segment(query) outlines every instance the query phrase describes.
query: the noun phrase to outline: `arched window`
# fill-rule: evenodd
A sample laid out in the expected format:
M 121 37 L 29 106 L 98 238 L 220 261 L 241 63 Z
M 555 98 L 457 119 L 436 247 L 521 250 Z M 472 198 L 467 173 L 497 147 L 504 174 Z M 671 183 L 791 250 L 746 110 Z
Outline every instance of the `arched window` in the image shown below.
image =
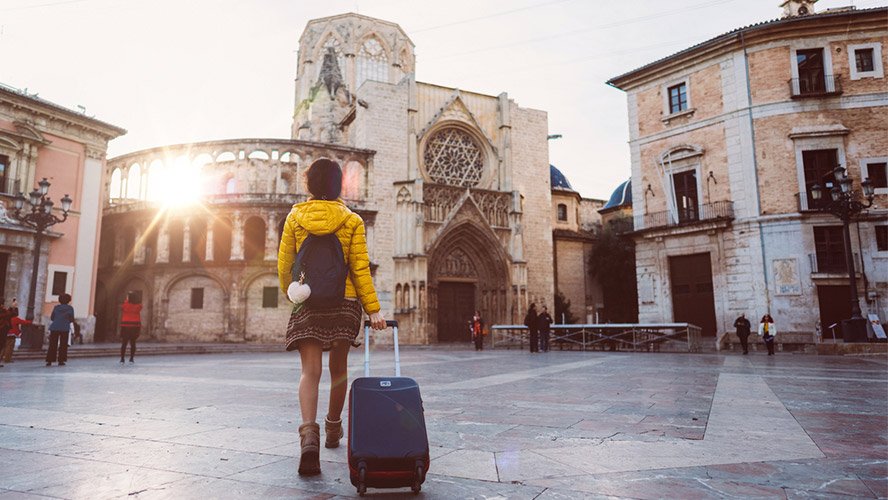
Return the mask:
M 246 221 L 244 232 L 244 259 L 249 263 L 260 263 L 264 260 L 266 233 L 266 225 L 264 220 L 259 217 L 252 217 Z
M 251 153 L 248 156 L 249 160 L 250 159 L 269 160 L 270 158 L 269 154 L 267 152 L 260 150 L 256 150 Z
M 231 251 L 232 225 L 230 220 L 226 218 L 216 219 L 213 225 L 213 261 L 226 261 L 230 260 Z
M 437 183 L 468 187 L 476 186 L 479 182 L 483 172 L 482 151 L 473 138 L 467 133 L 456 128 L 446 128 L 435 133 L 426 144 L 424 154 L 425 167 L 432 181 Z
M 568 220 L 567 211 L 567 206 L 564 204 L 558 204 L 557 207 L 557 220 L 560 221 L 566 221 Z
M 359 200 L 363 198 L 363 187 L 364 167 L 357 161 L 353 160 L 346 163 L 343 169 L 342 190 L 341 195 L 342 199 L 349 200 Z
M 206 221 L 203 219 L 195 217 L 191 219 L 190 226 L 190 257 L 192 263 L 204 262 L 206 259 Z
M 113 172 L 111 178 L 109 189 L 109 200 L 115 200 L 121 198 L 122 194 L 121 192 L 122 176 L 121 170 L 117 167 Z
M 153 201 L 161 199 L 161 193 L 164 184 L 165 168 L 163 162 L 159 159 L 153 160 L 148 168 L 147 185 L 145 190 L 146 194 L 146 199 Z
M 137 163 L 130 166 L 128 177 L 126 198 L 131 199 L 140 199 L 141 175 L 141 168 Z
M 235 177 L 232 177 L 227 180 L 225 187 L 225 193 L 228 194 L 235 194 L 236 192 L 236 181 Z
M 168 232 L 169 230 L 169 263 L 177 263 L 182 262 L 183 258 L 184 230 L 184 225 L 182 220 L 176 220 L 169 223 Z
M 237 159 L 237 157 L 233 152 L 227 151 L 218 155 L 215 160 L 217 163 L 233 161 Z
M 317 57 L 316 66 L 316 73 L 315 78 L 317 78 L 321 69 L 324 56 L 327 52 L 327 49 L 332 47 L 336 56 L 338 66 L 343 77 L 345 76 L 345 58 L 339 41 L 334 35 L 328 35 Z
M 287 194 L 289 191 L 289 182 L 285 176 L 281 174 L 277 188 L 278 194 Z
M 364 41 L 357 55 L 357 73 L 356 88 L 360 88 L 361 84 L 367 80 L 371 80 L 383 82 L 388 82 L 388 69 L 389 63 L 385 50 L 377 38 L 371 37 Z

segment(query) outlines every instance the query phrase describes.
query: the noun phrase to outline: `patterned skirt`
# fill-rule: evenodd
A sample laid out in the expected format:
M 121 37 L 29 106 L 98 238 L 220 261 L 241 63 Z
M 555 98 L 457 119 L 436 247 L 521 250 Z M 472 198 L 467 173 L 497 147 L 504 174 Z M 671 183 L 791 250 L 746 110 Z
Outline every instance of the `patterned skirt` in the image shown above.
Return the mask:
M 326 308 L 303 306 L 294 309 L 288 324 L 285 343 L 287 351 L 297 350 L 301 340 L 311 339 L 322 344 L 324 352 L 330 350 L 334 340 L 346 340 L 356 347 L 362 345 L 355 340 L 360 331 L 363 314 L 363 310 L 359 301 L 351 299 L 344 299 L 340 305 Z

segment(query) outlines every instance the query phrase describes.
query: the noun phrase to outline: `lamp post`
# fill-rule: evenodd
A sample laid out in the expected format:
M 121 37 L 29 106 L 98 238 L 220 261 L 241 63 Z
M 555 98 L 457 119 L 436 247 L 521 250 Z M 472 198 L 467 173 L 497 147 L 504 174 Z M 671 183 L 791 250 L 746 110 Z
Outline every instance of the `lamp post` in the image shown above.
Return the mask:
M 29 300 L 25 319 L 33 322 L 36 294 L 36 290 L 39 268 L 40 249 L 43 233 L 50 227 L 66 220 L 73 200 L 67 194 L 60 200 L 63 212 L 61 218 L 52 214 L 53 202 L 48 196 L 50 182 L 44 177 L 38 184 L 39 188 L 29 193 L 27 200 L 30 206 L 30 211 L 24 209 L 26 198 L 22 193 L 17 193 L 14 198 L 14 211 L 11 218 L 18 220 L 22 225 L 36 230 L 32 277 L 29 292 Z
M 872 181 L 868 178 L 861 183 L 863 193 L 866 203 L 857 200 L 853 188 L 853 181 L 848 177 L 845 169 L 838 165 L 833 171 L 837 186 L 832 187 L 829 193 L 831 200 L 824 204 L 817 207 L 818 211 L 828 212 L 840 218 L 843 223 L 843 229 L 844 245 L 847 269 L 849 274 L 852 316 L 842 321 L 843 338 L 845 342 L 867 342 L 866 319 L 862 317 L 856 286 L 856 278 L 850 239 L 850 223 L 853 217 L 872 205 L 874 197 L 874 187 Z M 811 189 L 811 194 L 816 203 L 823 198 L 823 188 L 815 184 Z

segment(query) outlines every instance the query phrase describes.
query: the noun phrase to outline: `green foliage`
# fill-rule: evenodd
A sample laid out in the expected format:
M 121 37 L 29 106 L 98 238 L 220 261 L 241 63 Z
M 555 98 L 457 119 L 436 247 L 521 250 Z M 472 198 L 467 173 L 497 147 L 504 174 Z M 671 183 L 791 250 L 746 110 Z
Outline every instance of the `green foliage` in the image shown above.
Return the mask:
M 555 300 L 554 315 L 553 319 L 556 324 L 562 324 L 562 313 L 564 316 L 563 324 L 579 324 L 579 319 L 571 312 L 571 301 L 566 299 L 563 293 L 559 291 L 555 296 Z
M 612 219 L 603 229 L 593 247 L 589 260 L 591 272 L 601 286 L 604 294 L 605 312 L 603 321 L 633 323 L 638 321 L 638 305 L 634 240 L 624 234 L 631 228 L 632 220 L 626 217 Z

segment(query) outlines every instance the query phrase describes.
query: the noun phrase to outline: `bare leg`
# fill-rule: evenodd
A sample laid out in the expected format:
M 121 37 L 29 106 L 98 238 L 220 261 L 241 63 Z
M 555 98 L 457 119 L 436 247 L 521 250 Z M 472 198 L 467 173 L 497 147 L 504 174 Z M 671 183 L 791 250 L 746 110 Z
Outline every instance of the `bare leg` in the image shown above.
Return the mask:
M 335 421 L 339 420 L 344 405 L 348 387 L 348 376 L 347 359 L 350 348 L 350 342 L 346 341 L 334 341 L 333 346 L 329 354 L 329 369 L 331 377 L 331 386 L 329 406 L 327 416 L 328 420 Z
M 300 341 L 299 350 L 301 358 L 302 370 L 299 387 L 299 400 L 303 423 L 316 422 L 318 401 L 318 388 L 322 370 L 322 344 L 310 341 Z

